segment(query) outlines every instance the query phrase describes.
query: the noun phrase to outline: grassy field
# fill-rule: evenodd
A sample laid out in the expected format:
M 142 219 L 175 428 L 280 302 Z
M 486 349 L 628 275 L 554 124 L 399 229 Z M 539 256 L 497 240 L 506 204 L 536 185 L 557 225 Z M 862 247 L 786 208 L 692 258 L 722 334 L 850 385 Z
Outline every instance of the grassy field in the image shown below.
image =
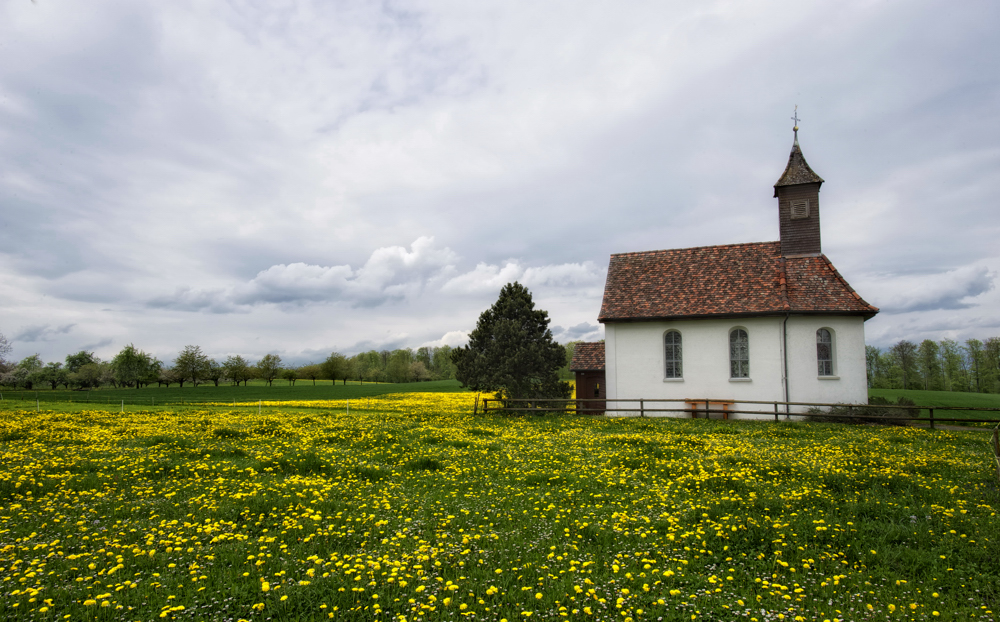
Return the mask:
M 469 416 L 474 397 L 467 393 L 410 393 L 354 401 L 349 416 L 340 401 L 291 403 L 269 408 L 185 407 L 134 412 L 0 411 L 0 607 L 6 620 L 501 620 L 559 619 L 582 620 L 993 620 L 998 609 L 1000 491 L 982 433 L 817 424 L 557 417 L 508 419 Z
M 901 397 L 905 397 L 911 400 L 917 405 L 935 407 L 935 419 L 948 418 L 986 419 L 1000 422 L 1000 411 L 981 411 L 939 410 L 938 407 L 968 408 L 989 408 L 1000 409 L 1000 395 L 993 394 L 914 390 L 885 389 L 870 389 L 868 394 L 872 397 L 881 397 L 894 401 Z M 928 411 L 924 409 L 919 411 L 921 417 L 928 417 Z M 980 424 L 987 426 L 992 424 Z
M 9 391 L 0 391 L 3 401 L 52 403 L 57 402 L 87 403 L 95 406 L 121 404 L 136 406 L 153 406 L 159 404 L 186 404 L 220 402 L 293 401 L 335 400 L 350 399 L 405 392 L 465 392 L 458 381 L 452 380 L 398 384 L 349 381 L 346 385 L 328 380 L 317 380 L 315 386 L 311 380 L 300 380 L 293 386 L 282 380 L 276 380 L 271 387 L 263 381 L 249 381 L 248 386 L 240 386 L 203 384 L 198 386 L 146 387 L 139 389 L 125 389 L 103 388 L 91 391 L 55 390 L 48 389 Z
M 946 406 L 984 408 L 1000 408 L 1000 394 L 970 393 L 942 391 L 908 390 L 892 389 L 869 389 L 869 395 L 883 397 L 891 400 L 895 400 L 904 396 L 912 400 L 918 405 L 935 406 Z

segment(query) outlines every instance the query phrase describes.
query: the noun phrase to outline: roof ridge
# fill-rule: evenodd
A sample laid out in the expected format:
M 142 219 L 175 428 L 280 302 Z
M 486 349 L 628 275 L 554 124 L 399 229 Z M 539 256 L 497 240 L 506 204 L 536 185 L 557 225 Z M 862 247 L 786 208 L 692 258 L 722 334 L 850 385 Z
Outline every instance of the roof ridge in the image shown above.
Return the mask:
M 645 251 L 634 251 L 618 253 L 612 253 L 611 257 L 620 256 L 632 256 L 659 253 L 689 251 L 703 249 L 728 248 L 773 245 L 780 245 L 780 241 L 766 241 L 762 242 L 756 242 L 736 243 L 717 245 L 707 245 L 691 247 L 666 249 L 660 249 Z

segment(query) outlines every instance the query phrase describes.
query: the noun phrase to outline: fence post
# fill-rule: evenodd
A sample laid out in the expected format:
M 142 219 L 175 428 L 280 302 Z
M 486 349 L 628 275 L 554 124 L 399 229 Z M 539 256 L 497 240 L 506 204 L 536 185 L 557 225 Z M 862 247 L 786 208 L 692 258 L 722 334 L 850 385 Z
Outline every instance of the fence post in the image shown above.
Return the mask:
M 488 398 L 484 398 L 483 401 L 484 410 L 484 414 L 485 416 L 488 412 Z
M 775 422 L 779 422 L 779 411 L 778 402 L 774 402 L 774 414 Z
M 644 408 L 644 399 L 640 398 L 640 415 L 643 419 L 645 417 Z
M 934 408 L 929 408 L 930 427 L 931 429 L 935 429 L 934 413 Z

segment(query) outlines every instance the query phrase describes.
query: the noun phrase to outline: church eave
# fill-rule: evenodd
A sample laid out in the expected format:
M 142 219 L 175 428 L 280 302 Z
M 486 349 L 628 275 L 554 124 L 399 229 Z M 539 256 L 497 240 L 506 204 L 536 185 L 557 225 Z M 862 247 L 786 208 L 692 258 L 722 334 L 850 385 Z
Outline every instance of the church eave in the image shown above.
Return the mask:
M 866 321 L 878 313 L 878 309 L 874 308 L 870 310 L 780 310 L 733 313 L 686 315 L 641 316 L 629 317 L 607 317 L 603 316 L 598 318 L 598 323 L 626 323 L 664 321 L 699 320 L 708 319 L 734 319 L 764 317 L 782 317 L 786 315 L 795 316 L 862 316 Z

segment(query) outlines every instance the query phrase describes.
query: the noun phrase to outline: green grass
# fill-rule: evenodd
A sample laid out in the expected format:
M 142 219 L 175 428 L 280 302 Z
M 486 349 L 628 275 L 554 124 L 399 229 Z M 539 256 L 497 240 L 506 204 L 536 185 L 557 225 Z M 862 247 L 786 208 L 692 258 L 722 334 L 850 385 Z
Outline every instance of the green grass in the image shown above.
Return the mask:
M 894 402 L 901 397 L 906 397 L 919 406 L 969 408 L 995 408 L 1000 409 L 1000 395 L 994 394 L 938 391 L 891 389 L 869 389 L 869 397 L 883 397 Z M 935 418 L 952 418 L 985 419 L 994 420 L 1000 422 L 1000 411 L 978 411 L 970 412 L 943 410 L 935 410 Z M 924 409 L 920 411 L 920 416 L 924 418 L 928 417 L 928 411 Z
M 164 387 L 151 386 L 138 389 L 125 389 L 103 388 L 90 391 L 82 391 L 41 389 L 28 391 L 20 390 L 0 390 L 3 400 L 0 404 L 0 409 L 6 405 L 2 402 L 29 402 L 34 403 L 36 399 L 43 403 L 58 402 L 82 402 L 109 407 L 124 401 L 126 405 L 145 405 L 217 402 L 254 402 L 258 400 L 274 401 L 323 400 L 352 399 L 404 392 L 457 392 L 466 391 L 457 381 L 452 380 L 412 383 L 377 383 L 349 381 L 347 385 L 326 380 L 317 380 L 314 386 L 312 381 L 300 380 L 292 387 L 285 380 L 276 380 L 271 387 L 259 380 L 242 386 L 202 384 L 196 387 L 191 385 Z
M 971 393 L 961 392 L 890 389 L 869 389 L 869 395 L 883 397 L 894 401 L 900 397 L 907 397 L 919 405 L 988 408 L 1000 408 L 1000 394 Z
M 574 417 L 516 418 L 470 416 L 467 394 L 388 395 L 351 411 L 201 407 L 141 412 L 7 412 L 0 419 L 0 601 L 5 620 L 397 620 L 596 620 L 628 622 L 672 620 L 993 620 L 998 609 L 1000 487 L 980 433 L 772 422 Z

